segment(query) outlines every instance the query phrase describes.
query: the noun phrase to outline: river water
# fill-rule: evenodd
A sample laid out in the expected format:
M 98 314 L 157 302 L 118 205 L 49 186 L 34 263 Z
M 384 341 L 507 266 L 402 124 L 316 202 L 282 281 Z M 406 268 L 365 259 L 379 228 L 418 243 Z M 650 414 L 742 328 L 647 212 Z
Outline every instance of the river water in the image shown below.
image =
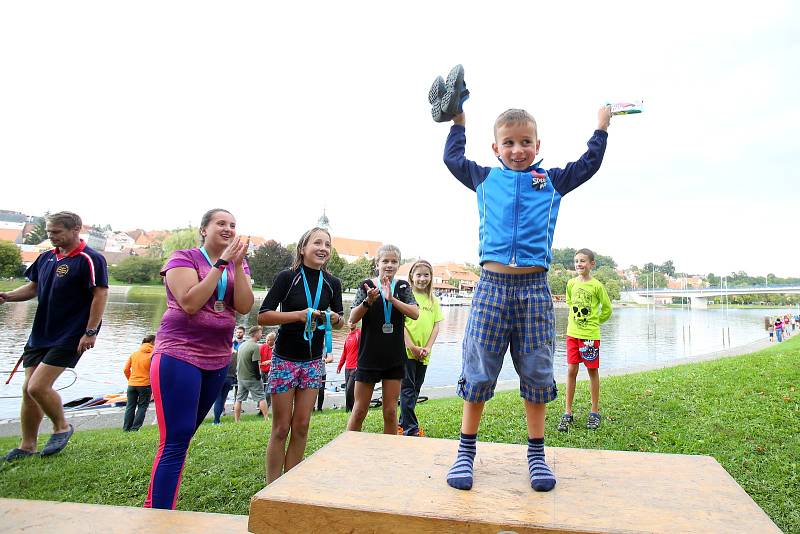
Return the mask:
M 743 345 L 766 337 L 763 317 L 787 313 L 788 309 L 731 309 L 693 310 L 674 308 L 615 307 L 613 316 L 602 328 L 601 370 L 618 370 L 649 364 L 655 364 L 716 351 L 732 346 Z M 121 294 L 111 294 L 104 318 L 102 331 L 94 348 L 83 356 L 74 373 L 67 371 L 56 383 L 65 402 L 79 397 L 124 391 L 127 383 L 121 369 L 130 353 L 137 349 L 142 338 L 156 331 L 165 307 L 165 299 L 161 297 L 131 299 Z M 29 333 L 36 307 L 35 301 L 20 303 L 8 303 L 0 307 L 0 419 L 18 417 L 23 373 L 19 371 L 8 385 L 4 383 L 22 351 Z M 426 377 L 425 386 L 443 386 L 455 384 L 458 378 L 461 362 L 461 341 L 470 307 L 443 307 L 445 316 Z M 564 339 L 567 321 L 567 310 L 556 308 L 557 351 L 555 369 L 557 380 L 562 380 L 566 373 Z M 334 331 L 334 363 L 328 365 L 328 379 L 337 382 L 344 377 L 335 373 L 346 331 Z M 516 378 L 511 358 L 507 355 L 499 380 Z M 241 317 L 240 324 L 255 325 L 259 298 L 254 309 L 248 316 Z

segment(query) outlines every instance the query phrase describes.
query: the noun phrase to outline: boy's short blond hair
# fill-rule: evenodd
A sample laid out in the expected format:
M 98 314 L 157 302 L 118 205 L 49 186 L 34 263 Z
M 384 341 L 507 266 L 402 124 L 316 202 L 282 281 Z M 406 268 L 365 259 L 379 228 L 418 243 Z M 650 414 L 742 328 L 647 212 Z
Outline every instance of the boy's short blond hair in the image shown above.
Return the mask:
M 533 116 L 523 109 L 511 108 L 500 114 L 496 120 L 494 126 L 494 134 L 495 140 L 497 135 L 497 129 L 502 126 L 510 124 L 520 124 L 529 123 L 533 125 L 535 133 L 538 135 L 538 129 L 537 124 Z

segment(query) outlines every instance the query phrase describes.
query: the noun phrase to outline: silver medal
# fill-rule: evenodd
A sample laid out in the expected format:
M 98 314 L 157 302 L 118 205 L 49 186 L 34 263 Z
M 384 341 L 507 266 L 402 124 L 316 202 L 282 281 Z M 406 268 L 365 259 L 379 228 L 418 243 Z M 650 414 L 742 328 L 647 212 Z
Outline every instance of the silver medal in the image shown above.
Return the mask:
M 383 333 L 388 334 L 394 333 L 393 332 L 393 324 L 389 323 L 384 323 L 382 327 L 382 329 Z
M 217 312 L 221 312 L 225 310 L 225 308 L 224 301 L 220 300 L 216 300 L 214 304 L 214 311 Z

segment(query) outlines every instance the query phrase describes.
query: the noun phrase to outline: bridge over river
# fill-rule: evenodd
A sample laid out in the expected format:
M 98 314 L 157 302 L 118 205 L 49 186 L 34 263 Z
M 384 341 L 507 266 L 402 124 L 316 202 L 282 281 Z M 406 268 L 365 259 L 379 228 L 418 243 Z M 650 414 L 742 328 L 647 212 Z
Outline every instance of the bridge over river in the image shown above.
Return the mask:
M 708 299 L 723 296 L 754 294 L 800 294 L 800 285 L 791 285 L 789 286 L 753 286 L 737 287 L 727 286 L 699 288 L 670 289 L 666 288 L 625 291 L 621 292 L 621 300 L 643 304 L 654 304 L 656 299 L 660 298 L 677 297 L 688 298 L 691 308 L 706 309 L 708 305 Z

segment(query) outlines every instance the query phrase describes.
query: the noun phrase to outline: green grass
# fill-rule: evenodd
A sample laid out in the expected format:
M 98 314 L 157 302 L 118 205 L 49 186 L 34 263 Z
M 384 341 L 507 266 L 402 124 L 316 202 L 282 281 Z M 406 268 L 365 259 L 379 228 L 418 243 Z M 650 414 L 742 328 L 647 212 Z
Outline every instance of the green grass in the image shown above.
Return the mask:
M 159 285 L 134 285 L 128 290 L 127 297 L 130 299 L 138 299 L 152 297 L 165 297 L 165 288 L 161 283 Z
M 109 285 L 129 285 L 137 287 L 143 286 L 145 287 L 152 286 L 163 287 L 162 279 L 158 277 L 154 280 L 148 281 L 150 282 L 131 284 L 126 281 L 117 279 L 113 275 L 109 274 Z
M 0 291 L 11 291 L 26 284 L 28 280 L 24 278 L 13 278 L 9 279 L 5 278 L 0 278 Z
M 564 401 L 553 402 L 547 418 L 547 445 L 554 446 L 704 455 L 712 455 L 785 532 L 800 532 L 800 473 L 797 468 L 800 457 L 800 401 L 800 335 L 754 354 L 636 374 L 602 379 L 603 426 L 594 432 L 583 429 L 588 411 L 588 384 L 580 381 L 576 395 L 576 428 L 565 434 L 554 431 Z M 68 448 L 57 457 L 31 459 L 0 467 L 0 496 L 20 498 L 141 506 L 148 485 L 150 469 L 158 440 L 156 426 L 148 426 L 133 435 L 114 429 L 77 432 Z M 178 509 L 247 514 L 250 497 L 264 486 L 264 456 L 269 430 L 262 420 L 251 414 L 237 426 L 228 420 L 221 426 L 203 425 L 194 438 L 184 473 Z M 517 392 L 501 392 L 487 405 L 480 440 L 523 444 L 526 438 L 524 412 Z M 428 436 L 454 439 L 458 437 L 462 401 L 454 398 L 429 401 L 419 406 L 418 414 Z M 313 416 L 308 448 L 309 455 L 343 431 L 347 414 L 333 409 Z M 378 432 L 383 427 L 379 411 L 372 410 L 366 421 L 365 431 Z M 0 451 L 16 446 L 16 438 L 2 438 Z

